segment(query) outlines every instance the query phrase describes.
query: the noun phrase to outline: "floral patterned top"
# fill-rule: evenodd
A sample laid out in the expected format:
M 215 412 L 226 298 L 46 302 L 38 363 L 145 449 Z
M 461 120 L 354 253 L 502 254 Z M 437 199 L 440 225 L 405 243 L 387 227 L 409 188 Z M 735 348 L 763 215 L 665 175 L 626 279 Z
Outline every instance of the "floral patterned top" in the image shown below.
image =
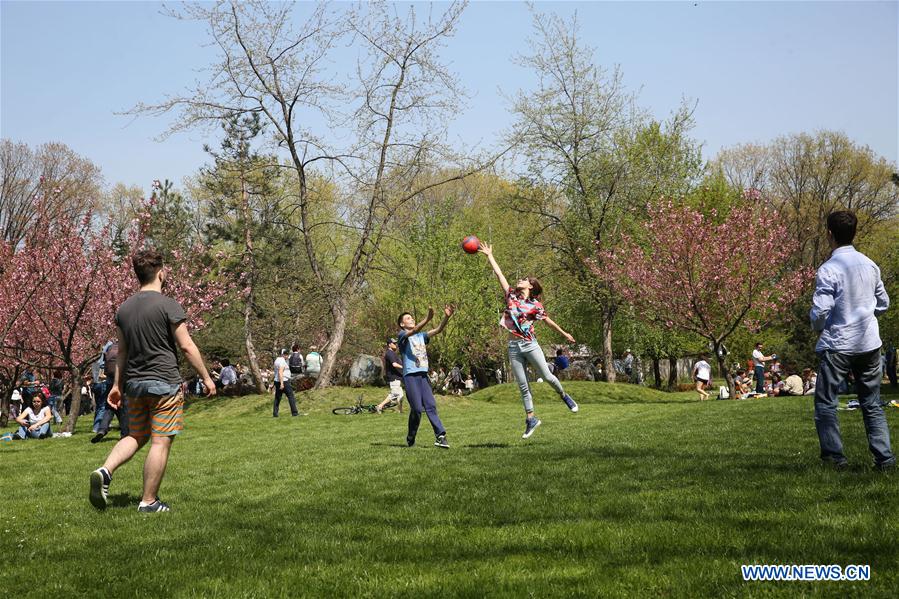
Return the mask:
M 531 298 L 523 299 L 516 289 L 510 287 L 505 299 L 506 303 L 506 308 L 500 320 L 500 325 L 516 337 L 526 341 L 536 341 L 534 326 L 535 321 L 546 319 L 546 312 L 542 304 L 537 300 Z

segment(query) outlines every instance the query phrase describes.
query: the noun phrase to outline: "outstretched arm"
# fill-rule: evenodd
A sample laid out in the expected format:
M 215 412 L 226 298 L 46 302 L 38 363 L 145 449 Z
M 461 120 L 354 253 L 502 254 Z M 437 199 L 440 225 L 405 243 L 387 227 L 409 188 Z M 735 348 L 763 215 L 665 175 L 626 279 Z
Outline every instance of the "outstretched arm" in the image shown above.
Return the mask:
M 440 323 L 436 328 L 431 330 L 427 332 L 428 337 L 432 337 L 442 332 L 444 329 L 449 319 L 455 311 L 455 306 L 450 305 L 446 305 L 444 309 L 444 316 Z
M 407 333 L 407 337 L 415 334 L 421 331 L 430 321 L 433 317 L 434 313 L 433 308 L 429 307 L 427 315 L 421 322 L 417 323 L 415 327 Z
M 551 318 L 547 317 L 543 319 L 546 324 L 550 327 L 558 332 L 570 343 L 575 343 L 574 337 L 565 331 L 556 323 L 551 319 Z
M 486 255 L 489 262 L 503 290 L 504 294 L 508 293 L 509 288 L 509 284 L 501 270 L 493 255 L 492 245 L 481 243 L 478 251 Z

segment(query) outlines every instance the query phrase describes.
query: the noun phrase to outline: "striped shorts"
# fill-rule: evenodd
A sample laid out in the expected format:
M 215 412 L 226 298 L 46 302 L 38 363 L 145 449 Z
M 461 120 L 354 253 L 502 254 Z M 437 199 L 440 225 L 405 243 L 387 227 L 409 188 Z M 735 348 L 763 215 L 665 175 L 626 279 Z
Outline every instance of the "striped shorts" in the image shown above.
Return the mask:
M 140 438 L 150 436 L 173 436 L 179 434 L 183 429 L 183 394 L 181 390 L 168 396 L 158 396 L 152 395 L 127 398 L 130 436 Z

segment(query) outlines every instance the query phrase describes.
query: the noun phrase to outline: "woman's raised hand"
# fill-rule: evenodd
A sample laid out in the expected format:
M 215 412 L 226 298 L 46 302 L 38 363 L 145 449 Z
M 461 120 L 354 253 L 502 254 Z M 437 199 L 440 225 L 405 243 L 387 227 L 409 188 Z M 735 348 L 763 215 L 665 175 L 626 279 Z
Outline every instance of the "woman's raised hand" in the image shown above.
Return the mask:
M 486 244 L 481 242 L 479 246 L 478 252 L 486 255 L 489 257 L 493 255 L 492 245 Z

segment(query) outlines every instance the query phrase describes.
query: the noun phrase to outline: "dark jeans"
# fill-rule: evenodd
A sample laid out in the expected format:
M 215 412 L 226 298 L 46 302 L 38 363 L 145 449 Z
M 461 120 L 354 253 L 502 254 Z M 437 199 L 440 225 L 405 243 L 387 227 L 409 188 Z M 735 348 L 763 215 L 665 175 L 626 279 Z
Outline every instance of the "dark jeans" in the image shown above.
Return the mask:
M 896 359 L 895 352 L 889 352 L 886 354 L 887 358 L 887 362 L 886 371 L 887 377 L 892 387 L 897 387 L 897 378 Z
M 111 386 L 111 382 L 107 380 L 106 381 L 94 383 L 92 387 L 96 409 L 95 410 L 93 425 L 93 432 L 97 433 L 100 429 L 105 417 L 106 412 L 111 409 L 108 405 L 106 400 Z M 111 417 L 105 422 L 111 422 Z
M 889 430 L 880 399 L 880 387 L 882 375 L 879 349 L 868 353 L 851 355 L 825 351 L 818 354 L 820 360 L 815 395 L 815 422 L 820 443 L 822 459 L 839 463 L 846 461 L 837 415 L 838 399 L 838 388 L 850 372 L 854 375 L 858 397 L 868 440 L 869 447 L 877 466 L 888 466 L 895 463 L 895 457 L 890 446 Z
M 403 377 L 407 396 L 409 400 L 410 409 L 408 423 L 408 439 L 415 439 L 420 424 L 422 412 L 426 413 L 436 436 L 444 434 L 445 430 L 438 416 L 436 403 L 426 372 L 408 374 Z
M 107 405 L 102 418 L 96 432 L 106 435 L 109 431 L 113 417 L 117 418 L 119 423 L 120 435 L 123 438 L 129 434 L 127 399 L 123 394 L 119 409 L 115 409 Z
M 294 392 L 292 388 L 291 381 L 284 381 L 284 390 L 281 389 L 281 383 L 276 381 L 275 384 L 275 394 L 273 410 L 273 416 L 278 418 L 279 412 L 279 408 L 282 396 L 282 394 L 286 394 L 289 404 L 292 416 L 297 416 L 298 412 Z
M 760 394 L 764 393 L 764 385 L 765 381 L 764 372 L 764 367 L 756 365 L 754 368 L 754 375 L 756 386 L 755 391 Z

